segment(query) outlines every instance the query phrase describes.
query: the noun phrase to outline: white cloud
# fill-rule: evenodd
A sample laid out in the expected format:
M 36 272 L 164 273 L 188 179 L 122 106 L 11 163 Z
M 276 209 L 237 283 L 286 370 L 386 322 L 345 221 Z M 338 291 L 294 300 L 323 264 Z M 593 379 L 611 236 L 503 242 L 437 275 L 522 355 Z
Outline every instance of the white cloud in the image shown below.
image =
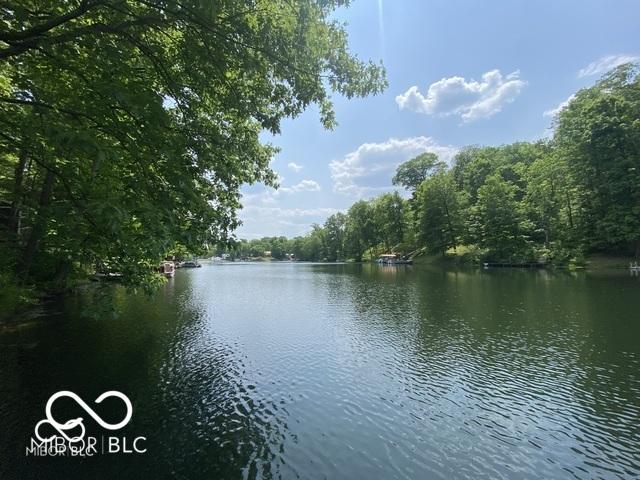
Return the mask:
M 457 76 L 443 78 L 429 86 L 425 96 L 420 92 L 417 86 L 412 86 L 405 92 L 397 96 L 395 100 L 401 110 L 405 109 L 424 114 L 444 116 L 459 115 L 465 123 L 482 118 L 488 118 L 501 111 L 503 106 L 514 101 L 527 83 L 520 79 L 520 71 L 515 71 L 504 77 L 498 69 L 483 73 L 481 81 L 470 80 Z
M 640 61 L 640 55 L 620 54 L 615 55 L 609 55 L 602 57 L 583 68 L 578 73 L 578 77 L 581 78 L 589 76 L 600 75 L 624 63 Z
M 255 205 L 249 205 L 244 207 L 240 213 L 240 217 L 243 223 L 236 232 L 237 238 L 257 238 L 268 236 L 284 235 L 290 237 L 304 234 L 310 231 L 313 223 L 323 223 L 328 216 L 347 209 L 342 209 L 325 207 L 311 208 L 292 208 L 275 206 Z
M 257 215 L 261 217 L 267 216 L 272 219 L 279 218 L 292 218 L 307 217 L 328 216 L 341 211 L 340 209 L 324 207 L 303 209 L 305 208 L 290 208 L 250 205 L 245 207 L 242 212 L 250 216 Z
M 439 145 L 435 140 L 429 137 L 420 136 L 403 139 L 392 138 L 382 143 L 366 143 L 359 146 L 357 150 L 349 153 L 341 160 L 333 160 L 330 164 L 331 175 L 333 182 L 333 191 L 340 193 L 361 197 L 367 194 L 393 190 L 391 179 L 397 166 L 402 163 L 424 152 L 432 152 L 438 155 L 439 159 L 449 163 L 457 151 L 456 147 Z
M 575 94 L 572 94 L 565 100 L 555 107 L 555 108 L 547 110 L 543 112 L 543 116 L 548 117 L 556 117 L 558 113 L 566 107 L 567 107 L 570 102 L 575 98 Z
M 280 193 L 293 193 L 305 191 L 310 192 L 315 192 L 321 190 L 321 186 L 317 182 L 313 180 L 306 179 L 291 187 L 282 187 L 274 193 L 282 192 Z
M 255 193 L 243 193 L 242 198 L 242 203 L 245 209 L 251 207 L 262 205 L 273 205 L 278 203 L 278 198 L 282 198 L 283 193 L 288 195 L 300 192 L 316 192 L 321 191 L 321 187 L 317 181 L 306 179 L 290 187 L 280 187 L 277 191 L 270 187 L 266 187 L 261 192 Z
M 303 168 L 303 166 L 295 163 L 296 162 L 291 162 L 287 164 L 287 166 L 288 168 L 295 172 L 300 172 Z

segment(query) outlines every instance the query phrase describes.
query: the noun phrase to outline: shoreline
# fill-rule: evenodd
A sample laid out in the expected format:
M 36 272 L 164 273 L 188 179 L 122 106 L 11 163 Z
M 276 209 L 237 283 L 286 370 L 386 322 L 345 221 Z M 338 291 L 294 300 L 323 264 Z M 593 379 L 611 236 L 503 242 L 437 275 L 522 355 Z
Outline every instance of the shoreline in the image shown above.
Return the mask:
M 586 258 L 585 265 L 576 266 L 558 265 L 551 263 L 535 268 L 512 266 L 490 267 L 491 270 L 530 270 L 563 271 L 570 272 L 579 271 L 584 273 L 614 271 L 621 272 L 629 269 L 629 262 L 634 262 L 634 258 L 606 255 L 595 255 Z M 79 284 L 63 293 L 37 295 L 35 302 L 26 304 L 5 316 L 0 316 L 0 329 L 15 328 L 38 322 L 44 305 L 54 298 L 71 293 L 92 284 L 102 284 L 103 282 L 92 282 L 88 280 Z M 482 262 L 470 261 L 461 255 L 448 255 L 444 257 L 437 255 L 417 256 L 413 259 L 413 266 L 422 267 L 434 267 L 444 269 L 456 268 L 471 269 L 483 269 Z M 293 264 L 354 265 L 376 264 L 376 261 L 337 261 L 333 262 L 325 261 L 310 262 L 269 259 L 254 260 L 250 260 L 215 262 L 206 263 L 236 263 L 255 264 L 276 263 L 280 264 L 289 263 Z M 121 285 L 116 281 L 110 281 L 108 283 Z M 396 267 L 404 267 L 412 265 L 399 265 Z

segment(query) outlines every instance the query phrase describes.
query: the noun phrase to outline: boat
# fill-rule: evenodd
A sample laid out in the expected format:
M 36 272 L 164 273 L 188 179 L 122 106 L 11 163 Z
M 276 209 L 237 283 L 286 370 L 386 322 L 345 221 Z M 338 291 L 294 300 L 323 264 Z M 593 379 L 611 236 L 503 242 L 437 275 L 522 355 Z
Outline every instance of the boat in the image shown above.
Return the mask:
M 175 272 L 175 266 L 174 262 L 170 261 L 164 261 L 160 267 L 160 273 L 164 275 L 164 276 L 168 278 L 172 278 L 174 276 Z
M 200 264 L 196 261 L 186 261 L 182 263 L 182 268 L 199 268 L 203 265 Z
M 407 258 L 403 258 L 396 254 L 382 254 L 375 262 L 382 265 L 407 265 L 412 264 L 412 260 Z

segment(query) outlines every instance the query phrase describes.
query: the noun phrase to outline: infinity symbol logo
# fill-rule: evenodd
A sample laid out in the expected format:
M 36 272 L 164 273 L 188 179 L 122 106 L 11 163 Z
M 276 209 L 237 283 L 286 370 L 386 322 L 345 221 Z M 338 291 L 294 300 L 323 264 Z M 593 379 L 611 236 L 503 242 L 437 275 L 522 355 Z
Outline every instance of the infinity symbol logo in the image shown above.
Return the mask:
M 71 398 L 79 405 L 102 427 L 108 430 L 117 430 L 123 427 L 130 421 L 132 414 L 132 405 L 127 396 L 120 392 L 116 391 L 108 391 L 99 396 L 94 402 L 98 404 L 107 398 L 112 397 L 120 398 L 125 404 L 126 408 L 126 415 L 122 421 L 114 424 L 107 423 L 86 403 L 77 395 L 73 392 L 69 391 L 60 391 L 50 397 L 45 407 L 46 419 L 41 420 L 36 426 L 34 433 L 41 442 L 48 442 L 56 438 L 55 434 L 51 436 L 43 438 L 39 433 L 40 426 L 48 423 L 63 437 L 70 443 L 74 443 L 83 440 L 85 433 L 85 429 L 82 416 L 62 423 L 53 418 L 52 409 L 53 404 L 59 397 L 67 397 Z M 77 427 L 81 428 L 81 434 L 72 437 L 68 436 L 65 432 L 73 429 Z

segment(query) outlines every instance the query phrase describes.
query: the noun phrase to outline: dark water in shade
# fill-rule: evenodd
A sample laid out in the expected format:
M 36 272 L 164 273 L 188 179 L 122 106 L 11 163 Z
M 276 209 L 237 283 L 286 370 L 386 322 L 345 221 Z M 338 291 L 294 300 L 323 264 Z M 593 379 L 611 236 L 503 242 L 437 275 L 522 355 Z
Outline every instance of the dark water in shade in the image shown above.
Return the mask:
M 548 479 L 637 478 L 640 474 L 640 279 L 623 272 L 608 274 L 577 274 L 514 270 L 464 271 L 348 265 L 275 264 L 223 264 L 182 271 L 153 298 L 129 294 L 118 288 L 89 290 L 48 307 L 46 316 L 25 326 L 0 328 L 0 479 L 234 479 L 238 478 L 369 479 Z M 122 390 L 133 402 L 133 419 L 118 435 L 147 436 L 147 454 L 98 455 L 91 458 L 26 458 L 25 449 L 50 395 L 62 389 L 73 390 L 90 404 L 105 390 Z M 105 418 L 121 417 L 121 405 L 107 400 L 94 408 Z M 85 413 L 70 403 L 62 407 L 72 419 Z M 102 434 L 90 418 L 86 418 L 88 433 Z

